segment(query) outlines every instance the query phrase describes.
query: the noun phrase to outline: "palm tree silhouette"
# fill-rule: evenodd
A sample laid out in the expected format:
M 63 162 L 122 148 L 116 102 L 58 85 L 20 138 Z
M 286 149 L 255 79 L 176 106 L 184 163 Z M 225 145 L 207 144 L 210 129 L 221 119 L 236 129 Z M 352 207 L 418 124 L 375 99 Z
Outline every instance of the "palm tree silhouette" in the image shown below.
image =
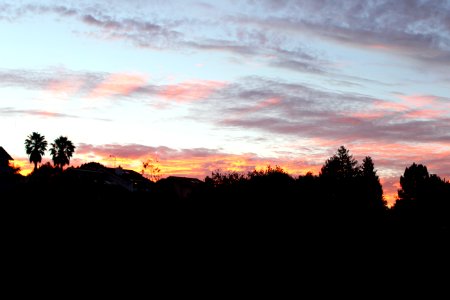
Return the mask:
M 42 161 L 42 157 L 44 154 L 47 148 L 47 141 L 46 141 L 44 136 L 36 132 L 31 133 L 33 134 L 28 135 L 27 139 L 25 141 L 25 146 L 26 152 L 29 156 L 29 159 L 30 163 L 34 163 L 34 172 L 37 168 L 37 164 L 41 162 Z
M 55 167 L 59 167 L 62 170 L 65 165 L 69 165 L 70 161 L 70 157 L 71 157 L 75 150 L 75 146 L 73 144 L 67 137 L 61 136 L 59 138 L 55 139 L 54 143 L 51 143 L 51 147 L 50 151 Z

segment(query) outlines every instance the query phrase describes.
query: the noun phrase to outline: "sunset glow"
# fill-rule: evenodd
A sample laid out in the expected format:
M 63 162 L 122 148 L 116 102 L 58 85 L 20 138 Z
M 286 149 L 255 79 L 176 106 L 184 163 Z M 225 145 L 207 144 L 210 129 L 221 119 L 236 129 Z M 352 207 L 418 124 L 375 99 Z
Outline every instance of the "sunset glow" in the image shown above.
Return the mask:
M 278 165 L 294 177 L 310 172 L 317 175 L 325 161 L 343 144 L 359 162 L 371 155 L 383 186 L 386 200 L 392 205 L 395 201 L 400 178 L 406 167 L 414 162 L 426 165 L 431 173 L 450 180 L 450 1 L 375 1 L 370 4 L 356 0 L 342 1 L 274 1 L 270 0 L 254 1 L 57 1 L 38 0 L 34 1 L 0 1 L 0 35 L 2 39 L 0 73 L 0 145 L 15 159 L 13 163 L 25 176 L 33 170 L 24 148 L 25 137 L 35 131 L 44 135 L 49 143 L 61 135 L 67 136 L 76 147 L 71 166 L 95 161 L 110 167 L 122 167 L 142 172 L 142 162 L 156 158 L 163 177 L 174 175 L 203 179 L 216 170 L 243 172 Z M 42 162 L 52 162 L 47 152 Z

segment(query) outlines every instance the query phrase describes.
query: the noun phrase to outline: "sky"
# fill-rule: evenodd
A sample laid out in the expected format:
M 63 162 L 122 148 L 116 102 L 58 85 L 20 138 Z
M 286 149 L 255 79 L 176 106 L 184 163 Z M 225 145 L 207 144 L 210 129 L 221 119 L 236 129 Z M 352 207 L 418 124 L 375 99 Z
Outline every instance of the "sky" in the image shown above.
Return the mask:
M 204 178 L 216 170 L 245 172 L 271 165 L 279 165 L 294 177 L 309 172 L 318 175 L 323 164 L 343 144 L 360 163 L 365 156 L 371 156 L 383 185 L 386 199 L 393 204 L 403 170 L 414 162 L 425 164 L 429 172 L 450 179 L 450 1 L 394 0 L 390 1 L 274 0 L 237 0 L 71 1 L 0 1 L 0 145 L 15 159 L 14 163 L 26 175 L 32 168 L 24 149 L 24 139 L 34 131 L 44 135 L 49 143 L 60 136 L 67 136 L 76 147 L 71 166 L 97 160 L 107 166 L 142 170 L 142 161 L 155 160 L 163 177 L 174 175 Z M 52 161 L 48 152 L 42 162 Z

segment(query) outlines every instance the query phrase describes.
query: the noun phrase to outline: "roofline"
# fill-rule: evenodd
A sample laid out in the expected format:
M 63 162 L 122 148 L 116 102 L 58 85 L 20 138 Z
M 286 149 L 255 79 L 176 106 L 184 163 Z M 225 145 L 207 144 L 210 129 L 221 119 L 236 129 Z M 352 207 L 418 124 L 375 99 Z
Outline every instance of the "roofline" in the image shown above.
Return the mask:
M 3 152 L 5 153 L 8 159 L 8 161 L 14 160 L 6 151 L 1 145 L 0 148 L 0 153 Z

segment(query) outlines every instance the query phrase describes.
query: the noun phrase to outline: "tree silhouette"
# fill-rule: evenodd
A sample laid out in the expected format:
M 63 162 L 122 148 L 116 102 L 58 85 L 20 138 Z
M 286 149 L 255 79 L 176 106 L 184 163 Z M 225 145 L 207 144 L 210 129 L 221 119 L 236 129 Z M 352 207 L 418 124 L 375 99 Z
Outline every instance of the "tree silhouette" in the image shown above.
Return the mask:
M 161 169 L 156 165 L 160 162 L 156 159 L 147 159 L 146 161 L 142 162 L 142 166 L 141 175 L 154 182 L 156 182 L 161 179 L 161 175 L 160 173 Z
M 425 183 L 429 178 L 429 174 L 426 166 L 419 164 L 414 163 L 409 167 L 405 168 L 404 175 L 400 177 L 400 181 L 401 189 L 398 190 L 398 194 L 399 200 L 413 200 L 417 199 L 422 192 L 421 190 Z
M 386 207 L 386 202 L 383 197 L 383 190 L 378 176 L 376 172 L 372 158 L 370 156 L 366 156 L 363 160 L 360 173 L 361 175 L 361 184 L 363 200 L 365 201 L 368 208 L 373 209 L 377 211 L 384 211 Z
M 330 213 L 333 218 L 341 218 L 345 213 L 345 218 L 348 218 L 350 211 L 354 209 L 356 204 L 361 205 L 358 201 L 360 197 L 359 192 L 355 187 L 358 179 L 357 177 L 360 173 L 360 169 L 358 163 L 344 146 L 341 146 L 333 156 L 326 160 L 325 164 L 322 167 L 319 176 L 321 188 L 320 194 L 321 207 L 329 213 Z
M 55 139 L 54 143 L 51 143 L 51 147 L 50 151 L 54 165 L 62 170 L 65 165 L 69 165 L 70 161 L 70 156 L 71 158 L 75 150 L 75 146 L 73 144 L 67 137 L 61 136 L 59 138 Z
M 340 180 L 352 178 L 356 177 L 359 173 L 358 163 L 344 146 L 341 146 L 333 156 L 327 160 L 321 170 L 320 177 L 331 177 L 335 179 Z
M 35 172 L 37 168 L 37 164 L 41 162 L 42 161 L 42 157 L 44 154 L 47 148 L 47 141 L 46 141 L 44 136 L 36 132 L 33 132 L 33 133 L 29 135 L 25 141 L 25 146 L 26 152 L 29 156 L 29 159 L 30 163 L 34 163 L 34 170 Z
M 450 183 L 434 174 L 429 174 L 426 165 L 414 163 L 405 169 L 404 174 L 400 178 L 401 189 L 398 190 L 398 198 L 392 210 L 395 218 L 403 227 L 411 231 L 440 232 L 448 231 L 450 227 Z
M 224 186 L 231 186 L 236 185 L 243 181 L 247 179 L 243 173 L 235 172 L 237 171 L 227 172 L 223 172 L 220 170 L 215 170 L 217 171 L 213 171 L 211 177 L 207 176 L 206 175 L 205 182 L 215 187 Z

